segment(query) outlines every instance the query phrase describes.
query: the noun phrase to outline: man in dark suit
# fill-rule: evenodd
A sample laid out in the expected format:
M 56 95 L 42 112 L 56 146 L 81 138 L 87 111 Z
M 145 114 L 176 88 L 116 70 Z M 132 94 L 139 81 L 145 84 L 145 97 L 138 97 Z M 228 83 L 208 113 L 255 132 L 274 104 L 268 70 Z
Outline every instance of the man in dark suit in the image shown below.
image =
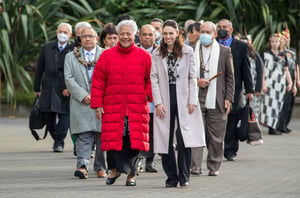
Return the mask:
M 224 145 L 224 140 L 226 131 L 227 115 L 229 113 L 231 105 L 234 99 L 234 76 L 231 49 L 227 47 L 221 46 L 215 39 L 217 35 L 215 24 L 209 21 L 202 23 L 200 30 L 200 39 L 196 44 L 195 49 L 195 53 L 198 77 L 197 83 L 199 88 L 199 99 L 204 122 L 205 122 L 207 146 L 208 150 L 207 161 L 207 167 L 209 171 L 208 176 L 217 176 L 223 159 Z M 200 171 L 202 161 L 203 149 L 201 148 L 192 148 L 192 170 Z M 220 74 L 217 78 L 211 79 L 218 74 Z
M 147 24 L 142 26 L 139 35 L 139 37 L 140 43 L 136 45 L 152 54 L 153 51 L 158 47 L 155 43 L 156 34 L 155 28 L 149 24 Z M 149 133 L 149 140 L 150 148 L 148 152 L 141 152 L 141 155 L 145 157 L 146 158 L 145 169 L 146 172 L 150 172 L 154 173 L 158 172 L 157 168 L 156 168 L 154 163 L 153 142 L 153 119 L 154 107 L 154 103 L 149 103 L 150 111 Z M 142 172 L 141 163 L 141 157 L 138 166 L 138 171 Z
M 57 29 L 57 40 L 44 45 L 41 51 L 37 62 L 37 66 L 34 83 L 34 93 L 36 96 L 40 96 L 40 107 L 42 112 L 43 112 L 46 123 L 47 129 L 54 140 L 53 149 L 54 152 L 63 152 L 64 144 L 64 140 L 66 136 L 69 126 L 69 93 L 65 86 L 64 73 L 64 62 L 65 56 L 69 51 L 73 50 L 73 45 L 68 41 L 72 34 L 72 28 L 70 24 L 66 23 L 60 23 Z
M 227 19 L 223 19 L 218 22 L 217 26 L 218 36 L 217 41 L 222 45 L 230 47 L 232 52 L 234 69 L 235 85 L 234 104 L 233 102 L 232 108 L 228 116 L 227 127 L 225 139 L 225 146 L 224 157 L 230 161 L 234 161 L 237 154 L 239 143 L 238 135 L 236 131 L 237 117 L 238 108 L 239 108 L 240 99 L 242 92 L 242 83 L 243 81 L 246 94 L 246 99 L 252 101 L 253 95 L 253 87 L 251 74 L 250 67 L 250 63 L 248 57 L 248 45 L 240 41 L 235 39 L 232 35 L 233 31 L 232 23 Z

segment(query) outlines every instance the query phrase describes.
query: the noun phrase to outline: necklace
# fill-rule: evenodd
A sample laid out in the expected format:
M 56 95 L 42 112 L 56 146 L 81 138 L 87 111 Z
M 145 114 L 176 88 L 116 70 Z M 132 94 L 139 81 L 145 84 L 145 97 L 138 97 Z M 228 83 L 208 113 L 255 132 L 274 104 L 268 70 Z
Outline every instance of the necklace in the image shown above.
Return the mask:
M 78 47 L 74 47 L 74 51 L 73 49 L 75 56 L 82 65 L 86 67 L 90 67 L 96 65 L 96 59 L 95 59 L 91 61 L 87 61 L 82 59 L 81 56 L 80 48 Z

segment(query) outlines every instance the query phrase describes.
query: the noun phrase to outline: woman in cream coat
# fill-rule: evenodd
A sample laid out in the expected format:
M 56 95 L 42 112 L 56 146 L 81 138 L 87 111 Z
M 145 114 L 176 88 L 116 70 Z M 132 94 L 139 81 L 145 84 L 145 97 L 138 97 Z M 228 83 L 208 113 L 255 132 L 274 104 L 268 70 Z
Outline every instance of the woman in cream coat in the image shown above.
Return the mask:
M 160 48 L 153 52 L 152 61 L 151 76 L 152 92 L 155 106 L 154 127 L 154 153 L 162 153 L 162 162 L 163 168 L 168 178 L 166 181 L 166 187 L 176 187 L 179 181 L 180 186 L 187 186 L 189 179 L 191 156 L 191 147 L 198 147 L 205 146 L 204 128 L 198 98 L 198 92 L 196 78 L 196 69 L 194 60 L 193 49 L 183 44 L 179 36 L 177 23 L 172 20 L 167 20 L 163 26 L 163 40 Z M 176 135 L 176 139 L 178 150 L 178 159 L 176 164 L 175 152 L 173 146 L 174 133 Z

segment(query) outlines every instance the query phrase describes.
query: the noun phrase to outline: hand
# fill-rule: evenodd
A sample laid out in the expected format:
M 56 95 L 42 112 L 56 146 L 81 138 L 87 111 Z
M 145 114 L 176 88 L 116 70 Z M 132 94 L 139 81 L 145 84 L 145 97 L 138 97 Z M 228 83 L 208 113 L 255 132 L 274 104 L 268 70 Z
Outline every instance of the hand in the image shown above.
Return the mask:
M 263 88 L 263 93 L 266 94 L 267 94 L 268 90 L 268 89 L 265 85 Z
M 84 103 L 89 105 L 91 101 L 91 95 L 87 95 L 83 100 Z
M 292 83 L 289 83 L 286 88 L 287 91 L 291 91 L 292 87 Z
M 229 113 L 231 109 L 231 102 L 229 100 L 225 100 L 224 103 L 225 103 L 224 106 L 225 104 L 226 114 L 230 114 Z
M 98 120 L 102 120 L 102 114 L 104 114 L 104 112 L 103 107 L 97 107 L 99 108 L 95 108 L 96 117 Z
M 295 97 L 297 94 L 297 87 L 295 86 L 293 86 L 293 96 Z
M 209 84 L 209 80 L 207 80 L 203 78 L 199 79 L 197 79 L 197 85 L 202 88 L 206 88 Z
M 166 109 L 165 105 L 163 104 L 158 104 L 160 105 L 156 105 L 155 109 L 156 107 L 156 114 L 159 118 L 163 119 L 165 117 Z
M 193 104 L 189 104 L 188 106 L 189 112 L 189 114 L 191 114 L 195 111 L 196 107 L 197 106 Z
M 37 98 L 37 96 L 40 97 L 41 93 L 42 92 L 34 92 L 34 94 Z
M 256 97 L 259 97 L 261 94 L 261 92 L 255 92 Z
M 253 98 L 253 93 L 247 93 L 246 95 L 246 99 L 249 99 L 249 102 L 251 102 Z
M 69 93 L 67 89 L 64 89 L 62 92 L 63 96 L 68 97 L 69 95 Z

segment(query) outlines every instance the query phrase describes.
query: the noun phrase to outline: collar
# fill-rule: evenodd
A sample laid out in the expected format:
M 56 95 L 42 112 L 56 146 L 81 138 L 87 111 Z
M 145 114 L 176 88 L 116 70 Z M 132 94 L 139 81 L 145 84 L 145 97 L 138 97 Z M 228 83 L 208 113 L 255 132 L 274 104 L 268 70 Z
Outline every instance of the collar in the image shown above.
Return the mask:
M 69 41 L 65 42 L 62 46 L 59 42 L 58 40 L 58 49 L 61 45 L 63 49 L 67 46 L 68 42 Z
M 84 54 L 85 56 L 87 52 L 90 52 L 94 55 L 96 55 L 96 47 L 94 48 L 93 49 L 89 51 L 83 48 L 84 52 Z
M 140 47 L 141 48 L 149 52 L 152 52 L 154 48 L 153 45 L 149 48 L 147 49 L 145 49 L 141 44 Z
M 119 41 L 117 45 L 117 50 L 122 54 L 127 54 L 131 52 L 132 51 L 134 51 L 132 50 L 136 48 L 134 41 L 132 44 L 129 48 L 124 48 L 120 46 Z
M 229 47 L 230 47 L 231 44 L 233 40 L 233 36 L 230 37 L 224 40 L 219 39 L 219 41 L 218 39 L 219 44 Z

